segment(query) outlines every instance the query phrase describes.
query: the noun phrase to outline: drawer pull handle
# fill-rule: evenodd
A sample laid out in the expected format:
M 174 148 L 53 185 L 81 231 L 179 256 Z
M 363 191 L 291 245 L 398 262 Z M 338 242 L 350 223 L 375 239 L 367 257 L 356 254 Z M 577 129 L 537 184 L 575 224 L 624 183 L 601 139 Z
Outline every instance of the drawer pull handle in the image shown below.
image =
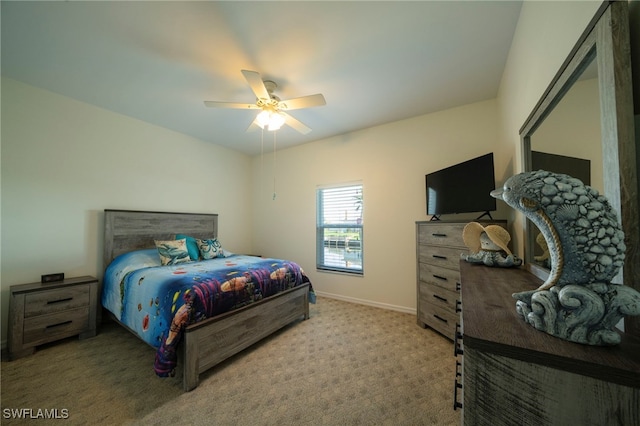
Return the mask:
M 447 299 L 435 294 L 434 293 L 433 297 L 441 301 L 446 302 L 447 302 Z
M 447 258 L 446 256 L 438 255 L 432 255 L 433 258 L 441 259 L 446 260 Z
M 455 373 L 456 377 L 462 377 L 462 373 L 461 370 L 462 364 L 458 361 L 456 361 Z
M 437 279 L 446 281 L 449 280 L 445 277 L 438 275 L 433 274 L 433 277 Z
M 461 307 L 461 303 L 462 304 L 460 300 L 456 300 L 456 308 L 455 312 L 458 313 L 462 311 Z
M 55 304 L 60 303 L 67 302 L 73 300 L 73 297 L 67 297 L 69 298 L 59 299 L 60 300 L 47 301 L 47 305 Z
M 456 333 L 455 335 L 454 346 L 454 356 L 462 355 L 464 354 L 464 350 L 460 347 L 459 340 L 460 339 L 463 337 L 460 333 Z
M 462 384 L 457 381 L 457 379 L 453 382 L 455 382 L 454 387 L 454 400 L 453 407 L 454 411 L 458 409 L 456 408 L 462 408 L 462 403 L 458 402 L 458 398 L 457 391 L 462 388 Z
M 433 316 L 437 319 L 445 323 L 447 323 L 449 322 L 445 319 L 435 314 Z
M 60 323 L 49 325 L 46 326 L 46 329 L 49 329 L 66 325 L 70 324 L 74 321 L 70 320 L 69 320 Z
M 463 335 L 460 330 L 460 324 L 456 323 L 456 330 L 454 336 L 454 357 L 456 357 L 459 355 L 463 355 L 464 353 L 463 349 L 460 346 L 459 340 L 463 340 Z
M 461 290 L 461 284 L 460 282 L 456 282 L 456 290 L 459 291 Z
M 433 233 L 432 235 L 435 237 L 447 237 L 447 234 L 439 233 Z

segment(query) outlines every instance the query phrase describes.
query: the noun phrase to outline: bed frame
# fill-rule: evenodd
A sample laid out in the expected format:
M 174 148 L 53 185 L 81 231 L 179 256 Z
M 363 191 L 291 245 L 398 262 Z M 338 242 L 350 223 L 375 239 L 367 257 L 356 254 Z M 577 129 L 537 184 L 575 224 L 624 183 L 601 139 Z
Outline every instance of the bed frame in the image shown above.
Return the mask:
M 304 284 L 233 311 L 197 323 L 186 327 L 182 342 L 183 354 L 183 387 L 186 392 L 198 387 L 200 374 L 296 320 L 309 318 L 309 284 Z M 218 221 L 218 214 L 200 214 L 119 210 L 105 210 L 104 247 L 104 263 L 105 269 L 116 256 L 129 251 L 155 247 L 154 240 L 173 239 L 175 234 L 181 233 L 204 239 L 217 237 Z

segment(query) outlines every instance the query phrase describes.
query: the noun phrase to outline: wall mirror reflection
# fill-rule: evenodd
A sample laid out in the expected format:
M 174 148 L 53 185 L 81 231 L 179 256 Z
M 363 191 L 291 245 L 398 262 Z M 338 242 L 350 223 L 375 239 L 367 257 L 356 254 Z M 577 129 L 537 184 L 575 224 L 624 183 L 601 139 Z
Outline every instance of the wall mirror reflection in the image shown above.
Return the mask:
M 553 109 L 531 136 L 530 145 L 531 165 L 530 170 L 544 170 L 566 174 L 577 178 L 604 194 L 602 148 L 600 118 L 600 104 L 597 69 L 596 62 L 594 58 Z M 551 269 L 550 261 L 544 239 L 537 228 L 532 224 L 528 224 L 534 242 L 532 246 L 533 254 L 532 262 L 547 270 Z

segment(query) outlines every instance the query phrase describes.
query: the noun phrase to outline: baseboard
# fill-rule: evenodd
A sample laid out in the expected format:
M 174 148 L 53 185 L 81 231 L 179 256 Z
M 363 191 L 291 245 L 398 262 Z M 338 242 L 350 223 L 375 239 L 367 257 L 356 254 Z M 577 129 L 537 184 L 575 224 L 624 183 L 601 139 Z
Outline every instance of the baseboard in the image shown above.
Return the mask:
M 415 308 L 411 308 L 389 304 L 377 302 L 372 301 L 363 299 L 355 298 L 314 290 L 317 296 L 340 300 L 352 303 L 360 304 L 384 309 L 396 311 L 413 315 L 417 315 L 417 311 Z

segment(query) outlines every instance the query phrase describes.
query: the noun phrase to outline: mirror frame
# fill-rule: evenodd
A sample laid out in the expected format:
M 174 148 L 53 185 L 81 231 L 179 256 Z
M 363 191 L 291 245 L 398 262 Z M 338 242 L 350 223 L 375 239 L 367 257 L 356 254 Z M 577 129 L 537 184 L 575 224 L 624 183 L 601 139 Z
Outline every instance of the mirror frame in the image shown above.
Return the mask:
M 624 284 L 640 291 L 640 252 L 638 248 L 640 237 L 639 202 L 634 127 L 628 1 L 604 1 L 596 13 L 520 130 L 524 171 L 531 171 L 531 136 L 595 58 L 597 65 L 600 104 L 604 192 L 613 208 L 619 213 L 626 244 L 625 262 L 622 269 Z M 525 252 L 523 256 L 527 270 L 544 280 L 550 272 L 533 263 L 533 224 L 527 219 L 524 233 Z M 625 318 L 625 332 L 640 337 L 640 317 Z

